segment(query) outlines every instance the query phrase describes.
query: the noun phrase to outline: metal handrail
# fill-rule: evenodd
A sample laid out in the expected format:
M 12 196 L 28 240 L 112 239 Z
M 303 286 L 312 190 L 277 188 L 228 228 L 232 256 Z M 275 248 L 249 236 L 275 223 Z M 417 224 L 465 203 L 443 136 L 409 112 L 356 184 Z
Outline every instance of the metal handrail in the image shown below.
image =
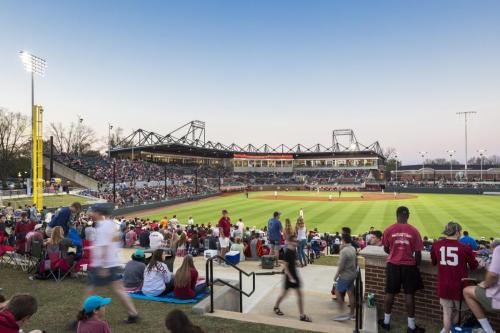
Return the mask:
M 216 255 L 207 259 L 206 266 L 206 276 L 207 284 L 210 288 L 210 313 L 214 313 L 213 287 L 215 283 L 219 282 L 239 292 L 240 313 L 244 312 L 243 311 L 243 295 L 250 297 L 255 291 L 255 278 L 256 274 L 255 272 L 247 273 L 224 258 L 218 255 Z M 229 283 L 218 278 L 214 281 L 213 272 L 213 263 L 214 259 L 222 260 L 224 262 L 235 269 L 239 272 L 239 288 L 234 286 Z M 242 290 L 242 279 L 243 275 L 248 277 L 252 277 L 253 283 L 252 290 L 248 293 Z
M 355 284 L 355 326 L 354 333 L 360 333 L 363 328 L 363 298 L 364 292 L 361 270 L 359 266 L 357 268 Z

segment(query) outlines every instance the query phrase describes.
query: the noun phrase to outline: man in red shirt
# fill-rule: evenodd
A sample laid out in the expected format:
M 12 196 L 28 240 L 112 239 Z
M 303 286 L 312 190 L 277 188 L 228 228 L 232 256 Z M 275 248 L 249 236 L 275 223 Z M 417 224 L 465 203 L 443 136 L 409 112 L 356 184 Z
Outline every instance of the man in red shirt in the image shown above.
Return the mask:
M 222 214 L 223 215 L 220 219 L 218 223 L 219 233 L 219 237 L 220 253 L 221 257 L 225 258 L 225 255 L 229 247 L 229 243 L 230 231 L 231 221 L 228 215 L 228 211 L 223 209 Z
M 462 279 L 468 277 L 468 269 L 473 270 L 478 267 L 478 263 L 473 254 L 472 249 L 468 246 L 463 244 L 458 241 L 461 235 L 461 226 L 457 223 L 453 222 L 449 222 L 442 233 L 447 237 L 432 244 L 431 257 L 433 265 L 438 265 L 438 276 L 437 293 L 440 299 L 440 303 L 443 309 L 443 323 L 444 327 L 441 333 L 449 333 L 453 324 L 457 323 L 458 317 L 459 304 L 462 297 Z
M 406 306 L 408 317 L 408 324 L 407 333 L 422 333 L 426 330 L 415 325 L 415 302 L 414 298 L 416 291 L 424 288 L 418 267 L 421 261 L 421 252 L 423 249 L 423 243 L 420 234 L 416 228 L 408 224 L 409 214 L 409 208 L 402 206 L 397 209 L 397 223 L 391 225 L 384 231 L 383 238 L 384 251 L 389 254 L 387 259 L 386 274 L 386 279 L 384 312 L 384 319 L 380 319 L 378 322 L 381 327 L 386 330 L 390 330 L 390 319 L 395 296 L 399 293 L 402 285 L 405 295 Z

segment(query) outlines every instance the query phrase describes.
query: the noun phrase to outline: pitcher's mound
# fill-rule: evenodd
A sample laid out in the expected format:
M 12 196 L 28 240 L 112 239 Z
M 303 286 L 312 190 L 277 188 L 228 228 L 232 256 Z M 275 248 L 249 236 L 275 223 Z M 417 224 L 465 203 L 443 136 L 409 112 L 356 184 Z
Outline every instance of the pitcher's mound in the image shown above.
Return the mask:
M 360 196 L 353 197 L 351 196 L 342 197 L 334 196 L 331 201 L 335 202 L 340 201 L 371 201 L 392 200 L 413 199 L 417 198 L 417 195 L 409 194 L 404 193 L 396 195 L 388 193 L 361 193 Z M 253 197 L 257 199 L 274 200 L 283 200 L 306 201 L 330 201 L 328 197 L 320 196 L 315 197 L 315 196 L 286 195 L 279 195 L 275 197 L 274 195 L 265 195 L 261 196 Z

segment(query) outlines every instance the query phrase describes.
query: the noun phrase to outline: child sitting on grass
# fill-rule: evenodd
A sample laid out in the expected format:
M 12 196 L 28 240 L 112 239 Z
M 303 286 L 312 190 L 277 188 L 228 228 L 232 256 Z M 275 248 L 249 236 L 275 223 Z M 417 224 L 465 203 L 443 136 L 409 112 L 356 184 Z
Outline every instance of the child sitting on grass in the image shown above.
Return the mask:
M 78 314 L 77 319 L 78 320 L 77 327 L 77 333 L 112 333 L 108 323 L 102 319 L 105 314 L 105 306 L 111 302 L 111 298 L 104 298 L 98 295 L 94 295 L 89 297 L 84 301 L 83 308 Z

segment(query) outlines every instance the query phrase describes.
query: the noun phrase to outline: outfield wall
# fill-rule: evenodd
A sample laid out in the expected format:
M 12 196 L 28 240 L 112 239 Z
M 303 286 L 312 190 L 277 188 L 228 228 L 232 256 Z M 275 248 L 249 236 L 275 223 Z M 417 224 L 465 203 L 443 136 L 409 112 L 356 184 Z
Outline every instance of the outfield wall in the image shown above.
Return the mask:
M 140 205 L 118 208 L 113 211 L 113 216 L 119 216 L 152 209 L 166 207 L 174 205 L 203 199 L 213 197 L 220 195 L 220 193 L 213 193 L 215 194 L 210 194 L 194 196 L 186 198 L 178 199 L 167 200 Z
M 478 189 L 472 188 L 445 188 L 423 187 L 407 187 L 409 188 L 390 186 L 386 186 L 385 191 L 390 192 L 398 191 L 401 193 L 423 193 L 446 194 L 482 194 L 485 192 L 495 192 L 500 193 L 500 189 L 482 189 L 476 188 Z

